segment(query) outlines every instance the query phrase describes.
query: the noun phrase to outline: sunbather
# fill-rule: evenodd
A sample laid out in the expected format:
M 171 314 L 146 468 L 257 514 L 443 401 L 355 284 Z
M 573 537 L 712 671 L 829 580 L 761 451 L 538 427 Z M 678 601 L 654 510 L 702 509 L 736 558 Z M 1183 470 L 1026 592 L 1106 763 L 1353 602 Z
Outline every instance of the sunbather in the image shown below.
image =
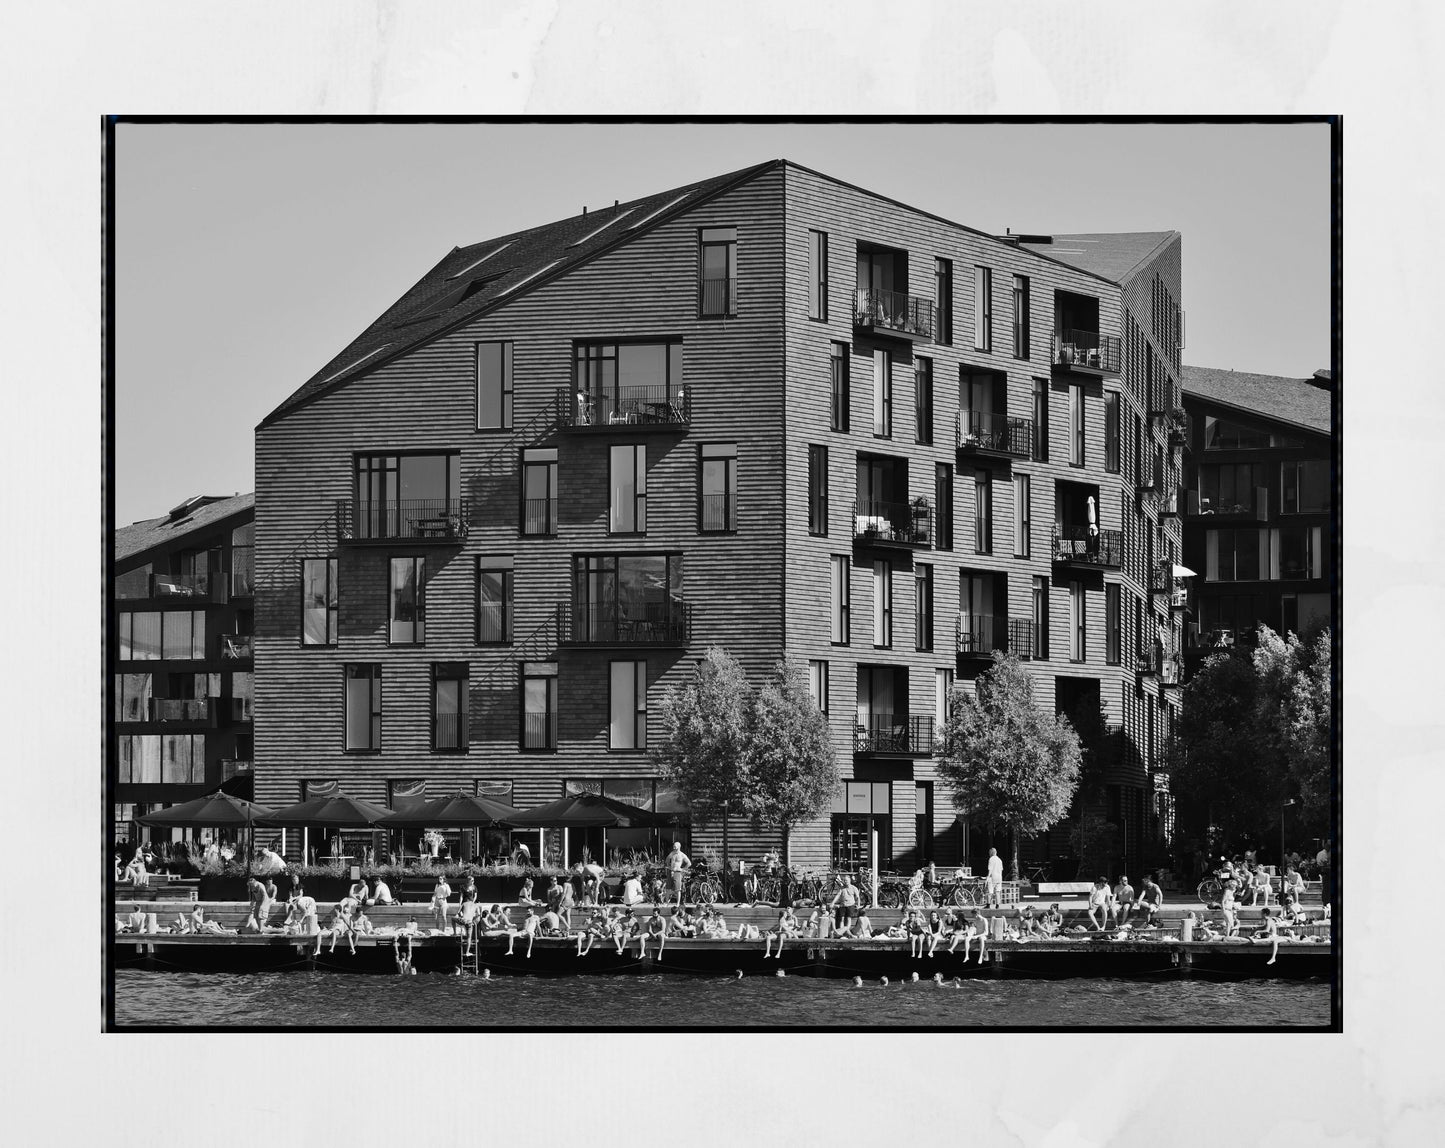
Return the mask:
M 536 912 L 534 906 L 529 906 L 526 917 L 522 923 L 520 935 L 525 935 L 528 939 L 528 943 L 526 956 L 529 960 L 535 940 L 541 928 L 542 921 Z M 506 955 L 511 955 L 513 950 L 512 943 L 515 939 L 515 935 L 509 938 L 509 947 Z
M 965 955 L 962 963 L 969 963 L 970 949 L 973 941 L 977 938 L 978 944 L 979 963 L 982 964 L 986 949 L 986 941 L 989 929 L 988 919 L 983 916 L 980 910 L 976 909 L 974 915 L 969 921 L 963 932 L 964 951 Z
M 1261 927 L 1254 931 L 1251 938 L 1253 942 L 1271 944 L 1271 955 L 1266 964 L 1272 965 L 1276 961 L 1280 939 L 1278 926 L 1279 922 L 1272 914 L 1270 907 L 1266 905 L 1261 912 Z
M 911 910 L 906 920 L 906 929 L 910 943 L 910 954 L 914 959 L 922 958 L 925 944 L 928 938 L 928 931 L 927 926 L 918 910 Z
M 579 957 L 587 955 L 591 950 L 597 939 L 607 935 L 609 930 L 608 921 L 605 913 L 598 908 L 591 915 L 582 931 L 577 934 L 577 953 Z
M 653 912 L 646 922 L 643 932 L 639 937 L 640 946 L 639 951 L 639 956 L 645 956 L 647 939 L 651 938 L 657 940 L 657 960 L 661 961 L 667 934 L 667 925 L 657 905 L 654 905 Z
M 939 943 L 944 935 L 944 926 L 942 918 L 936 910 L 931 910 L 926 923 L 928 947 L 927 955 L 932 958 Z
M 355 956 L 354 934 L 352 930 L 350 918 L 344 906 L 346 902 L 342 901 L 335 905 L 324 932 L 318 932 L 316 952 L 320 953 L 321 941 L 324 933 L 329 933 L 331 938 L 331 946 L 329 952 L 334 953 L 338 938 L 343 935 L 347 938 L 351 954 Z
M 229 935 L 236 935 L 237 930 L 224 927 L 216 922 L 204 919 L 204 908 L 198 903 L 193 909 L 188 926 L 188 931 L 194 934 Z

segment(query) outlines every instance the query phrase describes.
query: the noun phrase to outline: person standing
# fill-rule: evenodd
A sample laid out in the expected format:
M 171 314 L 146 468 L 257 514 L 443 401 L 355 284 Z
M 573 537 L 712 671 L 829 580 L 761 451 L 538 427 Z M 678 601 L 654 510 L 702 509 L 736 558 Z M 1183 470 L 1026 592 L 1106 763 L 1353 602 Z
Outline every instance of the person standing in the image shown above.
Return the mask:
M 674 841 L 672 850 L 666 857 L 671 885 L 671 892 L 675 897 L 675 907 L 680 907 L 683 903 L 685 875 L 687 870 L 691 868 L 690 858 L 682 851 L 680 842 Z
M 832 900 L 835 930 L 851 929 L 852 923 L 857 919 L 859 912 L 859 888 L 852 883 L 850 875 L 842 874 L 842 887 Z
M 435 926 L 441 933 L 445 934 L 448 928 L 447 917 L 447 903 L 452 891 L 444 876 L 438 875 L 433 891 L 431 902 L 435 920 Z
M 1001 908 L 1002 901 L 1003 863 L 995 848 L 989 848 L 988 855 L 986 885 L 986 902 L 988 908 Z

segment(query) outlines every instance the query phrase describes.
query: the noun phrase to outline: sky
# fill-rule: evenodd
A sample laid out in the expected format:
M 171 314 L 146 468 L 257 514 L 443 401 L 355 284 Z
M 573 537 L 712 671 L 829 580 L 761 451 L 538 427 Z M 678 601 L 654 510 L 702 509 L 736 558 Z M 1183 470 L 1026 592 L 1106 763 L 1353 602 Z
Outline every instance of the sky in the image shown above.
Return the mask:
M 776 158 L 785 158 L 979 230 L 1042 233 L 1178 230 L 1183 236 L 1183 305 L 1187 315 L 1186 364 L 1301 377 L 1329 364 L 1329 139 L 1325 125 L 1024 124 L 119 124 L 115 157 L 115 523 L 157 516 L 192 495 L 253 490 L 253 427 L 453 248 Z

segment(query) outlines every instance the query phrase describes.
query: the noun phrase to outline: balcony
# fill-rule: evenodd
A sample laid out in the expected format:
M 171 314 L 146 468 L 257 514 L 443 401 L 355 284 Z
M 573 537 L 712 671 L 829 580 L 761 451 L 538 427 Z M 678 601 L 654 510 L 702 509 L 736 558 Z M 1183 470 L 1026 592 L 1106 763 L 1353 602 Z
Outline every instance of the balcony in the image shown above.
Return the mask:
M 117 600 L 170 599 L 184 599 L 223 604 L 228 601 L 227 575 L 220 573 L 151 573 L 144 570 L 138 570 L 117 575 L 114 586 Z
M 909 758 L 929 757 L 932 753 L 934 737 L 934 715 L 915 715 L 869 714 L 865 722 L 856 725 L 854 735 L 854 753 L 858 756 Z
M 221 660 L 229 662 L 250 662 L 253 657 L 253 635 L 247 634 L 220 634 L 219 639 Z
M 961 455 L 1007 458 L 1030 458 L 1033 453 L 1033 420 L 990 413 L 963 411 L 956 418 L 956 448 Z
M 1013 653 L 1023 659 L 1032 658 L 1035 642 L 1034 625 L 1031 620 L 990 615 L 960 614 L 956 622 L 956 652 L 960 659 L 991 659 L 993 652 Z
M 931 342 L 934 334 L 934 309 L 932 300 L 899 292 L 859 287 L 855 292 L 854 324 L 856 328 L 878 334 L 901 338 L 913 342 Z
M 253 761 L 245 759 L 221 759 L 223 780 L 230 780 L 236 777 L 249 776 L 253 773 Z
M 215 723 L 219 725 L 236 724 L 249 724 L 253 722 L 253 700 L 246 697 L 233 697 L 229 698 L 210 698 L 212 711 L 215 716 Z
M 1097 332 L 1067 329 L 1053 333 L 1052 341 L 1052 365 L 1057 373 L 1079 373 L 1101 377 L 1119 375 L 1122 369 L 1121 341 L 1118 336 L 1104 335 Z
M 1136 672 L 1140 678 L 1149 677 L 1156 677 L 1162 686 L 1173 687 L 1182 685 L 1182 665 L 1180 659 L 1172 654 L 1166 654 L 1162 648 L 1157 645 L 1139 652 L 1136 659 Z
M 622 386 L 606 393 L 594 393 L 558 387 L 557 398 L 562 429 L 582 432 L 603 431 L 621 426 L 631 431 L 676 431 L 691 424 L 690 390 L 681 387 L 672 395 L 664 384 L 640 386 Z
M 1189 517 L 1206 517 L 1239 521 L 1268 521 L 1268 491 L 1266 487 L 1260 486 L 1240 492 L 1234 498 L 1206 497 L 1198 489 L 1187 491 L 1187 513 Z
M 1052 562 L 1085 569 L 1121 569 L 1123 564 L 1123 531 L 1080 526 L 1055 526 L 1052 535 Z
M 671 601 L 616 607 L 605 607 L 574 603 L 559 604 L 557 608 L 558 640 L 560 645 L 576 647 L 590 646 L 597 647 L 619 646 L 686 647 L 690 639 L 690 608 L 687 602 Z
M 402 540 L 417 543 L 460 544 L 468 536 L 470 523 L 469 499 L 424 499 L 359 503 L 339 499 L 336 504 L 337 536 L 339 543 L 384 543 Z
M 150 721 L 160 723 L 197 723 L 214 724 L 212 717 L 213 711 L 207 698 L 193 699 L 166 699 L 152 697 L 150 701 Z
M 853 538 L 856 545 L 913 550 L 932 546 L 932 508 L 926 499 L 920 497 L 911 502 L 894 502 L 860 498 L 856 500 Z

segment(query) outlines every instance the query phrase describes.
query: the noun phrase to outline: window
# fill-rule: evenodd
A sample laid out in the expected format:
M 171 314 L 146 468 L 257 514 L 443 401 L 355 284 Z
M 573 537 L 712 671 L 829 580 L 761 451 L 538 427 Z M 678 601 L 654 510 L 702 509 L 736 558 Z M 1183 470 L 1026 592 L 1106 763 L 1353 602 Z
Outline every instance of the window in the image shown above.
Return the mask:
M 643 661 L 615 661 L 610 664 L 609 745 L 612 750 L 644 749 L 647 745 L 647 716 L 646 705 L 647 683 L 647 663 Z
M 975 471 L 975 554 L 992 554 L 992 517 L 991 474 L 987 471 Z
M 380 664 L 347 664 L 345 670 L 345 750 L 350 751 L 379 751 L 381 747 L 382 668 Z
M 830 363 L 830 406 L 831 418 L 830 425 L 832 430 L 846 432 L 850 429 L 849 409 L 850 405 L 849 362 L 849 348 L 847 343 L 832 342 L 831 346 Z
M 200 611 L 125 611 L 118 614 L 120 660 L 200 660 L 206 658 L 205 613 Z
M 892 857 L 890 793 L 890 784 L 882 781 L 874 782 L 846 779 L 839 786 L 831 806 L 830 827 L 832 843 L 832 862 L 835 868 L 856 869 L 861 866 L 879 868 L 884 861 Z M 873 857 L 872 836 L 876 831 L 878 857 Z
M 122 735 L 117 738 L 118 756 L 117 782 L 121 784 L 205 784 L 205 736 L 201 734 L 149 734 L 145 735 Z
M 1086 600 L 1083 582 L 1070 582 L 1070 660 L 1074 662 L 1082 662 L 1086 660 Z
M 1269 569 L 1269 531 L 1252 528 L 1231 530 L 1206 530 L 1206 581 L 1252 581 L 1266 577 Z
M 1049 580 L 1043 576 L 1034 576 L 1032 580 L 1032 619 L 1034 630 L 1034 645 L 1033 656 L 1037 659 L 1047 659 L 1049 655 L 1049 616 L 1048 612 Z
M 1288 525 L 1271 531 L 1271 560 L 1270 577 L 1274 579 L 1297 580 L 1323 577 L 1322 528 L 1318 526 Z
M 1328 512 L 1330 506 L 1330 463 L 1322 460 L 1306 460 L 1281 463 L 1281 500 L 1280 513 L 1285 514 Z
M 891 647 L 893 631 L 892 622 L 892 590 L 891 565 L 886 561 L 874 561 L 873 566 L 873 643 L 875 647 L 884 648 Z
M 874 350 L 873 363 L 873 432 L 875 437 L 891 437 L 892 429 L 892 392 L 891 351 L 880 348 Z
M 641 534 L 646 532 L 646 447 L 641 444 L 611 445 L 609 479 L 610 505 L 609 532 L 613 534 Z
M 1264 507 L 1267 494 L 1264 488 L 1264 466 L 1257 464 L 1240 463 L 1236 464 L 1203 464 L 1198 467 L 1198 511 L 1202 514 L 1251 514 Z
M 115 674 L 113 683 L 114 689 L 115 720 L 119 722 L 140 722 L 149 720 L 152 691 L 152 674 L 148 673 Z
M 826 719 L 829 712 L 829 663 L 825 660 L 809 660 L 809 688 L 810 696 Z
M 477 622 L 477 641 L 481 644 L 503 644 L 512 642 L 513 597 L 513 558 L 509 556 L 483 556 L 478 559 L 477 588 L 478 613 Z
M 846 555 L 831 555 L 830 559 L 831 565 L 831 607 L 830 611 L 831 625 L 830 641 L 836 645 L 845 645 L 850 643 L 850 558 Z
M 737 444 L 702 444 L 699 449 L 699 531 L 704 532 L 734 532 L 737 528 Z
M 513 344 L 509 342 L 481 342 L 476 345 L 476 424 L 478 429 L 506 429 L 512 427 L 512 412 L 513 392 L 512 369 Z
M 1029 359 L 1030 326 L 1029 321 L 1029 280 L 1026 276 L 1013 275 L 1013 357 L 1022 360 Z
M 921 866 L 927 864 L 932 857 L 933 789 L 933 781 L 920 781 L 915 783 L 915 838 L 918 850 L 918 859 Z
M 1281 623 L 1278 633 L 1308 634 L 1316 625 L 1325 626 L 1331 623 L 1331 606 L 1330 595 L 1326 593 L 1307 593 L 1303 594 L 1285 594 L 1281 596 Z
M 935 465 L 935 503 L 936 511 L 934 548 L 938 550 L 951 551 L 953 547 L 953 468 L 951 464 L 939 463 Z
M 928 445 L 933 443 L 933 360 L 918 355 L 915 359 L 915 406 L 916 440 L 918 444 Z
M 523 450 L 522 459 L 523 535 L 556 535 L 558 522 L 558 453 L 556 448 L 529 448 Z
M 352 535 L 358 539 L 410 538 L 429 534 L 438 519 L 456 519 L 461 513 L 460 455 L 456 454 L 399 454 L 358 455 L 355 461 L 355 518 L 352 524 Z
M 915 648 L 920 651 L 927 651 L 933 649 L 933 568 L 931 564 L 917 563 L 915 567 Z
M 254 672 L 232 672 L 231 677 L 231 698 L 238 703 L 236 709 L 242 721 L 254 721 Z M 242 757 L 247 755 L 237 754 Z
M 810 445 L 808 449 L 808 533 L 818 536 L 828 536 L 828 448 L 822 445 Z
M 1121 661 L 1122 632 L 1121 589 L 1117 583 L 1107 583 L 1105 587 L 1106 627 L 1106 663 L 1112 665 L 1119 665 Z
M 574 347 L 574 384 L 576 391 L 576 418 L 579 425 L 625 425 L 656 420 L 661 411 L 665 419 L 673 419 L 673 407 L 685 407 L 686 397 L 683 375 L 683 348 L 681 342 L 580 342 Z
M 1048 409 L 1049 391 L 1049 384 L 1047 379 L 1033 379 L 1033 413 L 1035 428 L 1035 460 L 1048 462 L 1049 444 L 1049 413 Z
M 992 352 L 992 273 L 990 268 L 976 265 L 975 272 L 974 344 L 975 351 Z
M 424 586 L 425 558 L 419 557 L 391 558 L 389 565 L 389 630 L 388 639 L 391 644 L 420 644 L 425 642 L 425 601 Z
M 941 345 L 952 345 L 953 294 L 953 265 L 951 260 L 943 258 L 935 258 L 935 283 L 937 307 L 935 342 Z
M 951 699 L 954 683 L 954 670 L 950 668 L 936 668 L 935 673 L 935 729 L 941 734 L 945 730 L 951 707 Z
M 809 240 L 808 256 L 809 260 L 809 319 L 828 321 L 828 237 L 826 233 L 811 229 L 808 234 Z
M 466 751 L 469 743 L 468 717 L 469 670 L 466 663 L 438 663 L 433 665 L 432 698 L 433 724 L 432 750 L 440 752 L 451 751 Z
M 1070 447 L 1069 462 L 1071 466 L 1081 467 L 1085 465 L 1085 453 L 1084 438 L 1085 428 L 1083 387 L 1079 384 L 1070 384 L 1069 389 L 1069 439 Z
M 1031 475 L 1015 473 L 1014 481 L 1015 553 L 1015 557 L 1026 558 L 1031 557 Z
M 557 746 L 557 663 L 526 662 L 522 665 L 523 711 L 522 750 L 555 751 Z
M 700 251 L 699 262 L 699 314 L 705 317 L 730 317 L 736 315 L 736 291 L 737 231 L 735 227 L 702 229 L 699 234 Z
M 1229 449 L 1257 449 L 1268 448 L 1272 445 L 1270 433 L 1266 430 L 1207 415 L 1205 419 L 1204 450 Z
M 336 558 L 302 559 L 302 645 L 336 645 L 338 630 L 338 588 L 337 581 L 338 563 Z
M 1108 392 L 1104 397 L 1105 440 L 1104 445 L 1104 465 L 1107 472 L 1116 474 L 1120 472 L 1120 412 L 1119 397 L 1116 392 Z

